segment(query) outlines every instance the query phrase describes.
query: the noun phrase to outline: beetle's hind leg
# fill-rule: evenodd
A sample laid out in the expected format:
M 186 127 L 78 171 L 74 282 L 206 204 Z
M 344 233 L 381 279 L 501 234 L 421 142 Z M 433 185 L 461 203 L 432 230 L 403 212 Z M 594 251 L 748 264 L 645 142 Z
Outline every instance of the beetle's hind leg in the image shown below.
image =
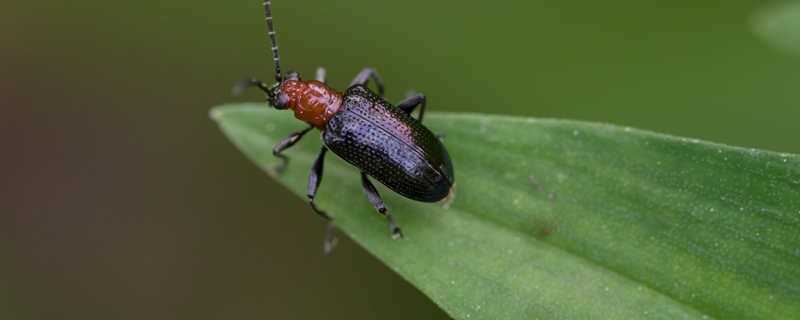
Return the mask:
M 371 68 L 363 68 L 356 76 L 351 83 L 350 86 L 357 85 L 362 85 L 366 86 L 369 80 L 374 81 L 378 89 L 379 97 L 383 98 L 385 93 L 383 80 L 375 70 Z
M 383 201 L 378 192 L 374 186 L 370 181 L 367 176 L 363 171 L 361 174 L 363 190 L 368 200 L 375 208 L 379 213 L 383 215 L 387 218 L 390 231 L 392 238 L 397 239 L 403 237 L 402 231 L 397 225 L 394 220 L 392 215 L 390 214 L 385 206 Z
M 288 164 L 289 160 L 285 155 L 281 154 L 283 151 L 291 147 L 301 139 L 306 133 L 310 131 L 313 127 L 309 126 L 309 127 L 301 131 L 295 132 L 290 135 L 286 138 L 279 142 L 273 149 L 273 155 L 279 158 L 280 161 L 273 169 L 276 174 L 282 174 L 286 168 Z
M 324 253 L 327 255 L 332 251 L 335 246 L 337 241 L 334 234 L 334 226 L 331 217 L 324 211 L 318 208 L 314 202 L 314 199 L 322 179 L 324 166 L 324 158 L 327 151 L 327 148 L 323 146 L 320 151 L 311 169 L 308 180 L 307 195 L 309 199 L 309 204 L 315 213 L 327 221 L 325 236 L 323 246 Z
M 416 92 L 411 92 L 407 93 L 407 98 L 397 104 L 397 107 L 405 112 L 410 115 L 418 105 L 420 108 L 419 114 L 417 120 L 421 123 L 423 119 L 424 114 L 426 107 L 426 98 L 423 94 Z

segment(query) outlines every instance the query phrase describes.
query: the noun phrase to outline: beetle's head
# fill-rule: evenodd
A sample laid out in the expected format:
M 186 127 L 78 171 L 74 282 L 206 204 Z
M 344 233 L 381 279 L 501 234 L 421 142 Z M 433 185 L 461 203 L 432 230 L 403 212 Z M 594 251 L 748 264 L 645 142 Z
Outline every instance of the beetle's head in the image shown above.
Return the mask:
M 266 92 L 269 103 L 272 106 L 276 109 L 282 110 L 288 108 L 289 98 L 283 91 L 281 82 L 277 82 L 269 87 L 268 91 Z
M 277 82 L 270 86 L 266 92 L 269 103 L 275 108 L 281 110 L 289 108 L 290 99 L 286 89 L 288 89 L 286 85 L 290 87 L 296 83 L 300 78 L 298 72 L 289 72 L 288 76 L 283 81 Z

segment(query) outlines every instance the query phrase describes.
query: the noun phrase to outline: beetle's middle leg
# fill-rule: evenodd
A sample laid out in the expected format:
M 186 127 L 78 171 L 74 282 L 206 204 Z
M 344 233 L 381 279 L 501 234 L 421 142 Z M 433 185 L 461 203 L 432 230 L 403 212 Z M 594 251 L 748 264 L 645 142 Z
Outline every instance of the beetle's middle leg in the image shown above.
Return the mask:
M 426 106 L 426 98 L 423 94 L 416 92 L 410 92 L 407 96 L 407 98 L 397 104 L 397 107 L 405 112 L 410 115 L 418 105 L 420 109 L 417 119 L 420 123 L 422 122 Z
M 368 200 L 375 208 L 379 213 L 383 215 L 387 218 L 390 231 L 392 238 L 396 239 L 398 238 L 402 238 L 403 236 L 402 232 L 395 222 L 392 215 L 390 214 L 385 206 L 383 201 L 378 192 L 374 186 L 367 177 L 366 173 L 362 172 L 361 174 L 363 190 Z
M 373 80 L 378 88 L 379 97 L 383 98 L 385 93 L 383 80 L 375 70 L 371 68 L 363 68 L 356 76 L 351 83 L 350 86 L 357 85 L 362 85 L 366 86 L 369 80 Z
M 336 243 L 336 239 L 333 232 L 334 230 L 334 226 L 332 222 L 332 218 L 324 211 L 318 208 L 314 202 L 315 197 L 322 180 L 324 165 L 324 159 L 327 149 L 324 145 L 320 151 L 311 169 L 308 180 L 307 195 L 309 199 L 309 204 L 315 213 L 327 221 L 326 231 L 323 245 L 324 253 L 329 255 Z
M 316 80 L 320 82 L 325 83 L 326 75 L 326 69 L 322 67 L 318 67 L 316 71 L 315 81 Z
M 279 164 L 274 167 L 275 172 L 279 174 L 283 173 L 288 164 L 289 160 L 285 155 L 281 154 L 283 151 L 289 148 L 299 141 L 303 136 L 314 127 L 310 126 L 302 131 L 295 132 L 290 135 L 286 138 L 279 142 L 273 149 L 273 155 L 279 158 L 280 160 Z

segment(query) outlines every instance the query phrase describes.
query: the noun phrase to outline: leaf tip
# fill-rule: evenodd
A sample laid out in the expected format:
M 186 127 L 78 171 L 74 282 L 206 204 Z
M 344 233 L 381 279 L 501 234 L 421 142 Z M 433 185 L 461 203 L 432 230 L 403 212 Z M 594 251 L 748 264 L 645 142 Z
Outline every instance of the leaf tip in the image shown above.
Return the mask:
M 223 116 L 224 112 L 221 107 L 214 107 L 216 108 L 212 108 L 209 112 L 209 115 L 210 119 L 215 120 L 213 121 L 219 122 Z

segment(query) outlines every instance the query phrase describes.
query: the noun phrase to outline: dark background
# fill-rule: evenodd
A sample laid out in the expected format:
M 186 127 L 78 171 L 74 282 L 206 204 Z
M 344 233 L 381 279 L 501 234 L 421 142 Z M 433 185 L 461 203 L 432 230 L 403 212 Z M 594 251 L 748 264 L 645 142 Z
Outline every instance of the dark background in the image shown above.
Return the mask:
M 227 141 L 207 115 L 210 107 L 226 102 L 262 99 L 257 91 L 238 98 L 229 97 L 230 84 L 248 73 L 270 80 L 272 67 L 263 30 L 261 1 L 202 2 L 181 0 L 116 2 L 91 0 L 74 2 L 22 1 L 0 4 L 0 136 L 3 170 L 0 239 L 7 254 L 0 261 L 0 319 L 372 319 L 447 318 L 433 303 L 346 238 L 331 257 L 321 256 L 322 223 L 301 200 L 254 167 Z M 430 110 L 567 118 L 613 123 L 737 145 L 787 152 L 800 152 L 797 130 L 800 60 L 772 48 L 753 33 L 753 17 L 764 1 L 490 1 L 274 0 L 274 13 L 285 66 L 311 77 L 316 66 L 327 66 L 329 83 L 342 89 L 362 66 L 374 66 L 387 82 L 389 100 L 397 101 L 412 87 L 427 94 Z

